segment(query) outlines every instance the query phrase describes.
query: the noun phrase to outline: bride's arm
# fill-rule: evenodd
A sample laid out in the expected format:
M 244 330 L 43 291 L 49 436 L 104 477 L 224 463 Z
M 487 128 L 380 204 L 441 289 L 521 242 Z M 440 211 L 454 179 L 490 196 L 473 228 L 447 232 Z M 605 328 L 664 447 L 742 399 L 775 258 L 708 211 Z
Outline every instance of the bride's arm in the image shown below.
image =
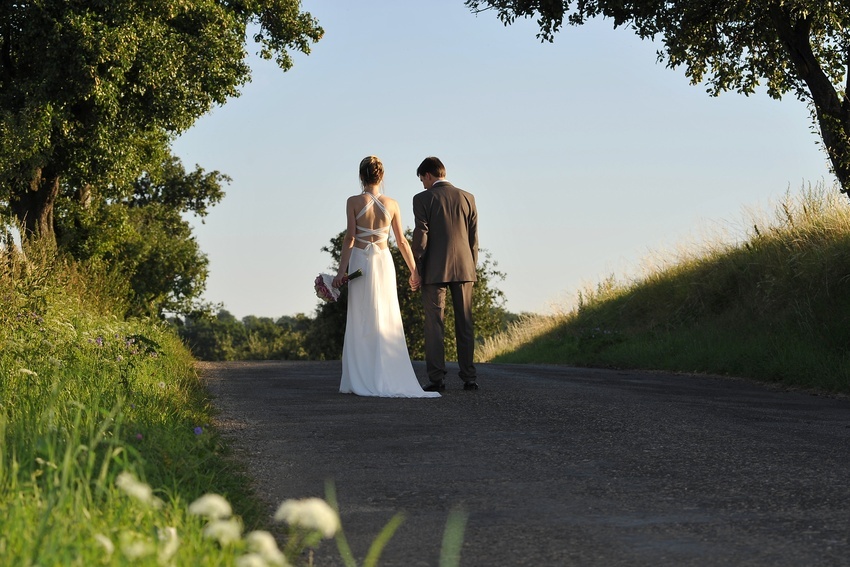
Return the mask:
M 356 228 L 356 221 L 352 199 L 354 198 L 349 198 L 346 203 L 346 207 L 347 227 L 345 235 L 343 238 L 340 262 L 337 274 L 333 281 L 333 287 L 340 287 L 342 284 L 343 276 L 348 272 L 348 266 L 355 240 Z
M 398 247 L 412 276 L 418 278 L 415 262 L 411 248 L 403 232 L 401 217 L 397 202 L 394 201 L 394 207 L 392 222 L 392 228 L 395 238 Z

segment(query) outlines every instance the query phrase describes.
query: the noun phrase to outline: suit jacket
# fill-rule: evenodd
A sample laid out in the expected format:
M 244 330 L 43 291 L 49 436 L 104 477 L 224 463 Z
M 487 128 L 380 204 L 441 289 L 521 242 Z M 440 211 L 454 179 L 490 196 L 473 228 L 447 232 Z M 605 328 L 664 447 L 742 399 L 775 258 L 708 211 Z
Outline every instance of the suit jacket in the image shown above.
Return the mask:
M 422 282 L 426 284 L 452 282 L 468 282 L 477 280 L 478 240 L 477 213 L 474 196 L 442 180 L 436 183 L 429 189 L 415 195 L 413 201 L 415 223 L 412 248 Z

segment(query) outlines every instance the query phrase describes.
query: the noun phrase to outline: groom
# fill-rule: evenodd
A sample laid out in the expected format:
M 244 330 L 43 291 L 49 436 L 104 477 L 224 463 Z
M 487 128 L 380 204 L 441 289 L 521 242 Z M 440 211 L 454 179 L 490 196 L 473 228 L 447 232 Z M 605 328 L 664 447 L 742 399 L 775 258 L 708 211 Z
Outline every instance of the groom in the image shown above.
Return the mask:
M 416 262 L 418 277 L 411 275 L 411 286 L 415 289 L 421 286 L 425 320 L 424 331 L 426 366 L 430 383 L 422 388 L 427 391 L 445 391 L 444 379 L 447 372 L 445 363 L 444 328 L 446 290 L 450 290 L 454 312 L 459 374 L 464 383 L 464 390 L 478 390 L 476 369 L 473 362 L 475 336 L 473 328 L 472 311 L 473 284 L 477 279 L 476 267 L 478 254 L 477 214 L 474 195 L 453 186 L 446 179 L 446 169 L 437 157 L 427 157 L 418 167 L 417 174 L 425 190 L 414 196 L 413 201 L 415 224 L 412 249 Z

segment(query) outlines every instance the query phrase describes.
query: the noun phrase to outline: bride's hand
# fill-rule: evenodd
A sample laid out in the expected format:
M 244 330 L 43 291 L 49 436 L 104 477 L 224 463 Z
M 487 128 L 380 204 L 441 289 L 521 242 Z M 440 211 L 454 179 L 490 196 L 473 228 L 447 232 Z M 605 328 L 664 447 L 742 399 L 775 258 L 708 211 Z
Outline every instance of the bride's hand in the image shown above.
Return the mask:
M 343 285 L 344 281 L 344 274 L 340 274 L 338 273 L 334 278 L 332 282 L 332 286 L 335 288 L 339 288 Z

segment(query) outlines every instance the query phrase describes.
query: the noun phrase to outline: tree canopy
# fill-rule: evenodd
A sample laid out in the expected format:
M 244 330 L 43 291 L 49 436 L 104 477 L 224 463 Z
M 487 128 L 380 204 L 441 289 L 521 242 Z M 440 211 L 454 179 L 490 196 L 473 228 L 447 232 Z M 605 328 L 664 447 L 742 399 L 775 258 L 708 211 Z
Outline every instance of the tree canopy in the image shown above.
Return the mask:
M 323 32 L 311 14 L 301 11 L 299 0 L 182 0 L 43 0 L 3 2 L 0 6 L 0 199 L 23 225 L 26 235 L 53 236 L 53 210 L 61 194 L 88 201 L 116 199 L 133 192 L 133 184 L 144 171 L 167 161 L 169 143 L 215 105 L 239 95 L 239 88 L 250 79 L 250 69 L 246 62 L 249 26 L 262 57 L 275 60 L 284 71 L 293 64 L 290 49 L 309 53 L 310 43 L 318 40 Z
M 633 0 L 465 0 L 465 4 L 475 12 L 494 11 L 505 26 L 520 18 L 535 17 L 539 28 L 538 38 L 551 42 L 565 23 L 580 25 L 590 18 L 601 17 L 611 19 L 615 27 L 629 26 L 640 38 L 661 40 L 657 58 L 671 68 L 684 67 L 686 76 L 695 84 L 704 83 L 712 96 L 730 90 L 749 95 L 762 85 L 773 99 L 791 93 L 809 104 L 832 168 L 845 194 L 850 192 L 850 102 L 848 98 L 850 54 L 850 6 L 846 0 Z
M 130 293 L 126 314 L 137 316 L 157 316 L 165 313 L 187 313 L 194 310 L 194 301 L 203 293 L 208 273 L 208 262 L 193 235 L 191 225 L 184 217 L 187 212 L 204 218 L 209 207 L 220 201 L 224 195 L 221 185 L 230 179 L 216 171 L 206 172 L 198 166 L 193 172 L 187 173 L 178 159 L 172 157 L 158 167 L 146 172 L 134 182 L 130 193 L 123 198 L 108 201 L 98 200 L 85 204 L 63 195 L 59 196 L 54 221 L 57 245 L 66 254 L 89 265 L 96 265 L 127 282 Z
M 218 172 L 186 171 L 169 149 L 173 140 L 209 110 L 238 95 L 240 87 L 250 80 L 249 40 L 262 58 L 273 59 L 284 72 L 293 65 L 291 50 L 307 53 L 324 32 L 310 14 L 300 10 L 300 0 L 43 0 L 0 3 L 0 211 L 3 225 L 20 225 L 24 242 L 35 238 L 52 243 L 78 260 L 99 264 L 127 282 L 132 295 L 129 315 L 160 315 L 165 311 L 186 312 L 204 287 L 208 265 L 183 214 L 202 216 L 223 197 L 222 184 L 230 180 Z

